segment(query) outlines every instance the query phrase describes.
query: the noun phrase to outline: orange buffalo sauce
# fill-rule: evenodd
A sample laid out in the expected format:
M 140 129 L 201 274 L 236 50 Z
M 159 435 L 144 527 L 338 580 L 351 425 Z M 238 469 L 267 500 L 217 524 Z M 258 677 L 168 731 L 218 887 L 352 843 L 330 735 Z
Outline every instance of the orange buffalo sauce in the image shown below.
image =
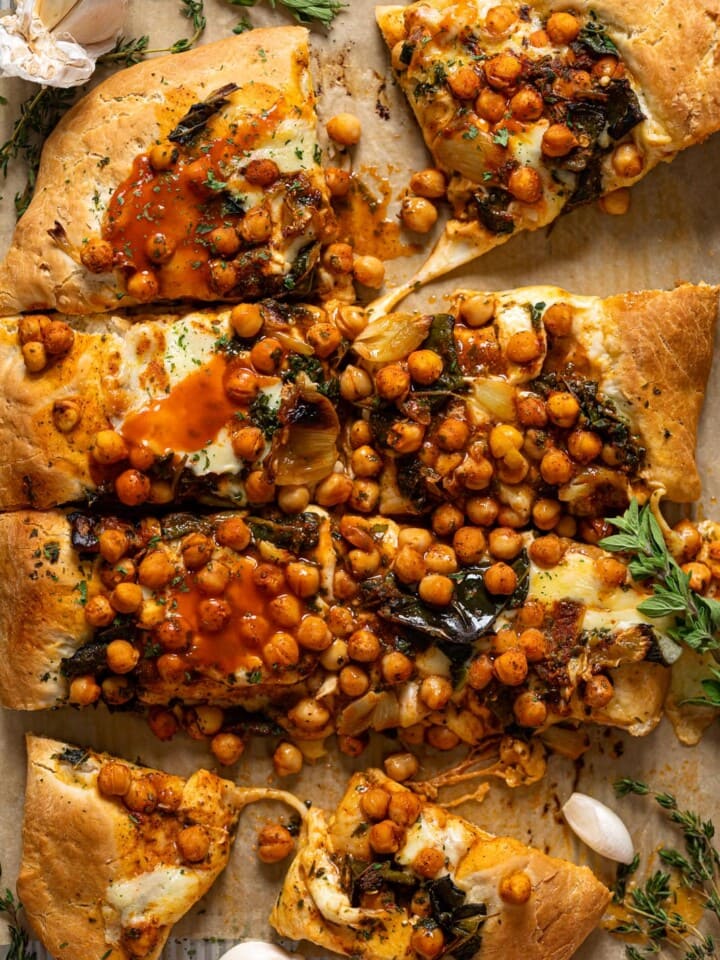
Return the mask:
M 173 387 L 168 394 L 152 403 L 149 407 L 127 417 L 121 428 L 123 436 L 133 444 L 146 445 L 157 455 L 162 455 L 169 450 L 187 452 L 199 451 L 215 438 L 223 426 L 234 418 L 240 407 L 228 398 L 222 381 L 228 364 L 225 354 L 215 353 L 208 362 L 189 374 Z

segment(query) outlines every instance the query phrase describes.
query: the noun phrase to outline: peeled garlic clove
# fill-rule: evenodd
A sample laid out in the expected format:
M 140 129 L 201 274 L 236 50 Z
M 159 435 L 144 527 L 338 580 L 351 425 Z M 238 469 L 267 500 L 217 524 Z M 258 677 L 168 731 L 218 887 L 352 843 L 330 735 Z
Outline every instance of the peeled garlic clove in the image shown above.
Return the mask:
M 575 834 L 595 852 L 609 859 L 629 865 L 634 856 L 634 845 L 628 830 L 624 823 L 616 813 L 604 804 L 592 797 L 582 793 L 574 792 L 562 807 L 563 814 L 568 824 Z
M 236 945 L 221 956 L 219 960 L 304 960 L 300 954 L 290 954 L 277 945 L 262 941 L 247 941 Z
M 47 30 L 51 30 L 78 4 L 78 0 L 36 0 L 32 6 L 34 15 L 41 21 Z
M 76 42 L 84 46 L 92 46 L 94 56 L 112 48 L 121 30 L 127 9 L 127 0 L 83 0 L 75 3 L 53 29 L 55 36 L 69 35 Z M 104 49 L 98 50 L 98 45 L 102 45 Z

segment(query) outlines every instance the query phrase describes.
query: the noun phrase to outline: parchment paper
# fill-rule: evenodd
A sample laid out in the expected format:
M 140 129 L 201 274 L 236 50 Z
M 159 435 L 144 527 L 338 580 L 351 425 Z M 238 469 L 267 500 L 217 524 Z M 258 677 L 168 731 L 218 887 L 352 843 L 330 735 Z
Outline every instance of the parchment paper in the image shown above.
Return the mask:
M 593 205 L 558 221 L 551 233 L 524 234 L 450 277 L 414 295 L 416 304 L 442 304 L 442 295 L 458 285 L 497 290 L 532 283 L 553 283 L 578 293 L 601 295 L 653 287 L 670 287 L 680 280 L 716 282 L 720 280 L 720 195 L 715 177 L 720 166 L 720 137 L 654 171 L 634 189 L 631 212 L 620 219 L 604 215 Z M 644 776 L 656 787 L 675 791 L 681 800 L 710 817 L 720 817 L 720 795 L 717 762 L 720 732 L 716 723 L 697 749 L 680 747 L 666 722 L 650 737 L 637 741 L 615 731 L 592 731 L 592 749 L 577 763 L 553 757 L 546 780 L 531 788 L 512 791 L 496 785 L 482 805 L 470 804 L 461 811 L 492 832 L 508 833 L 558 855 L 588 863 L 609 883 L 615 870 L 572 839 L 559 814 L 560 805 L 575 788 L 615 805 L 629 824 L 639 849 L 649 857 L 661 838 L 670 839 L 649 802 L 636 798 L 615 802 L 611 782 L 621 775 Z M 354 0 L 329 31 L 312 30 L 313 66 L 322 120 L 343 109 L 357 113 L 363 121 L 364 137 L 352 156 L 353 168 L 375 196 L 390 195 L 387 217 L 392 221 L 410 172 L 430 162 L 404 100 L 393 82 L 369 0 Z M 155 740 L 138 717 L 66 709 L 51 713 L 0 712 L 3 788 L 0 803 L 0 859 L 3 885 L 14 886 L 19 861 L 25 764 L 23 734 L 29 730 L 104 749 L 185 775 L 201 765 L 214 767 L 207 746 L 180 737 L 167 745 Z M 175 929 L 182 943 L 167 946 L 166 957 L 192 956 L 204 960 L 217 956 L 221 945 L 196 942 L 202 938 L 229 940 L 269 937 L 267 915 L 282 880 L 283 865 L 262 866 L 254 855 L 254 836 L 261 821 L 285 811 L 256 807 L 246 812 L 229 867 L 208 896 Z M 334 752 L 283 785 L 327 807 L 336 802 L 351 771 L 378 762 L 398 745 L 380 738 L 355 762 Z M 699 452 L 705 487 L 699 513 L 720 519 L 720 467 L 716 455 L 720 388 L 720 369 L 716 362 L 703 420 Z M 150 34 L 152 47 L 164 46 L 190 31 L 173 0 L 132 0 L 126 35 Z M 207 41 L 227 35 L 243 14 L 257 26 L 287 23 L 287 16 L 266 6 L 248 10 L 219 0 L 206 0 Z M 277 783 L 270 760 L 271 744 L 257 741 L 236 768 L 218 771 L 245 784 Z M 0 109 L 0 138 L 7 139 L 18 103 L 33 91 L 21 81 L 0 81 L 0 91 L 11 103 Z M 582 960 L 621 960 L 623 944 L 598 930 L 577 955 Z M 14 225 L 12 197 L 20 182 L 13 175 L 0 188 L 0 249 L 5 250 Z M 397 283 L 422 262 L 424 252 L 401 256 L 387 264 L 388 282 Z M 437 756 L 424 761 L 424 771 L 437 765 Z M 338 165 L 348 164 L 349 157 L 336 157 Z M 303 948 L 306 957 L 320 954 Z M 388 231 L 402 240 L 395 226 Z

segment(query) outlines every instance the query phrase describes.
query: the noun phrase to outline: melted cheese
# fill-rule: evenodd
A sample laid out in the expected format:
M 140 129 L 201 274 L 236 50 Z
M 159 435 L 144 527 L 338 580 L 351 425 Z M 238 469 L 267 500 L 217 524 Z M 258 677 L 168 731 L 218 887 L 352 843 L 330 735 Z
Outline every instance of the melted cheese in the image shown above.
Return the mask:
M 122 928 L 134 923 L 155 923 L 160 926 L 171 925 L 178 921 L 204 892 L 207 885 L 196 870 L 186 867 L 158 867 L 152 871 L 127 880 L 112 882 L 108 887 L 105 912 L 109 909 L 110 915 Z
M 423 848 L 430 847 L 441 850 L 446 857 L 446 865 L 438 875 L 444 875 L 455 871 L 460 861 L 467 853 L 475 838 L 466 825 L 458 818 L 449 815 L 445 824 L 439 824 L 436 811 L 431 808 L 426 808 L 418 819 L 407 831 L 404 845 L 396 855 L 397 862 L 403 865 L 410 865 Z

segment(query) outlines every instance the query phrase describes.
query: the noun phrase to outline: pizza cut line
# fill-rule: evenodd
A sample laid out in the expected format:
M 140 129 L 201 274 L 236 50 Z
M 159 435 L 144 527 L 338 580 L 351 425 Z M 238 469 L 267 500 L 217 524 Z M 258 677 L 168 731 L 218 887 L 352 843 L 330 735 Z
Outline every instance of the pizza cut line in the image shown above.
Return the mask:
M 696 432 L 710 366 L 717 307 L 716 287 L 683 285 L 670 292 L 653 291 L 601 299 L 574 295 L 555 287 L 541 286 L 495 293 L 459 291 L 443 314 L 391 313 L 371 320 L 361 308 L 331 301 L 320 307 L 269 301 L 217 309 L 71 320 L 37 314 L 5 319 L 0 327 L 0 364 L 5 382 L 0 437 L 8 456 L 0 468 L 0 506 L 45 508 L 88 499 L 134 507 L 192 500 L 255 508 L 276 502 L 291 515 L 314 501 L 323 507 L 342 506 L 363 514 L 405 515 L 428 512 L 445 501 L 462 504 L 485 491 L 496 496 L 511 526 L 525 526 L 536 500 L 557 499 L 571 517 L 593 519 L 626 506 L 631 493 L 663 487 L 669 499 L 685 503 L 699 498 L 700 486 L 694 455 Z M 32 349 L 49 346 L 49 362 L 35 371 Z
M 679 151 L 708 137 L 720 127 L 720 88 L 713 64 L 717 55 L 716 4 L 698 0 L 687 4 L 681 19 L 669 8 L 658 10 L 642 3 L 578 2 L 497 3 L 492 0 L 420 0 L 405 6 L 380 6 L 375 15 L 391 54 L 393 71 L 411 107 L 437 168 L 445 174 L 452 216 L 435 251 L 418 275 L 423 281 L 438 276 L 504 242 L 519 231 L 538 229 L 579 205 L 633 185 L 659 163 L 670 161 Z
M 430 945 L 438 958 L 452 948 L 454 956 L 473 957 L 481 946 L 484 956 L 519 956 L 569 958 L 597 923 L 609 900 L 609 890 L 587 869 L 549 856 L 508 837 L 496 837 L 414 793 L 375 770 L 353 776 L 334 816 L 302 803 L 285 791 L 238 786 L 201 769 L 186 779 L 51 739 L 27 736 L 28 768 L 19 891 L 27 916 L 46 948 L 60 960 L 102 955 L 115 960 L 155 960 L 175 924 L 210 888 L 229 860 L 240 813 L 248 803 L 270 798 L 290 804 L 302 820 L 297 852 L 270 920 L 281 935 L 359 957 L 427 957 Z

